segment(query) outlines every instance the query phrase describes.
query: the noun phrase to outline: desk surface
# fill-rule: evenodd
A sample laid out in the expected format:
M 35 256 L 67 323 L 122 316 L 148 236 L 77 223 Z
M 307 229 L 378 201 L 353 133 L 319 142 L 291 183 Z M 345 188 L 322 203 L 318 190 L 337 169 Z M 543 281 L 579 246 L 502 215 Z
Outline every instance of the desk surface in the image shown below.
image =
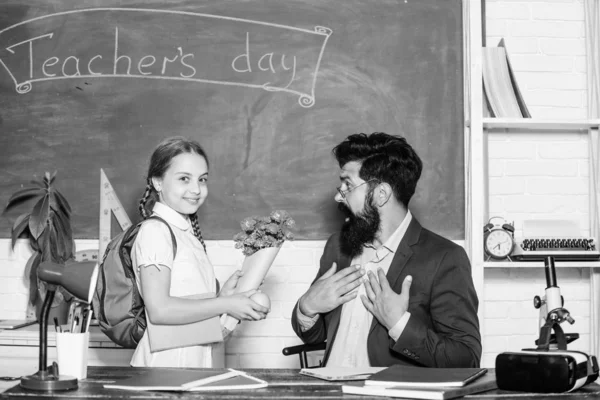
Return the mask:
M 136 392 L 103 388 L 104 384 L 113 382 L 145 372 L 147 368 L 117 367 L 88 367 L 88 378 L 79 382 L 79 387 L 76 391 L 58 392 L 52 394 L 31 392 L 21 389 L 15 380 L 15 386 L 0 394 L 0 398 L 36 398 L 76 399 L 80 398 L 107 399 L 227 399 L 291 399 L 324 399 L 328 400 L 343 399 L 387 399 L 379 396 L 363 396 L 342 394 L 340 382 L 329 382 L 300 375 L 297 369 L 245 369 L 249 374 L 268 381 L 270 387 L 252 390 L 178 393 L 180 392 Z M 526 399 L 551 400 L 600 399 L 600 385 L 595 383 L 585 387 L 574 393 L 556 394 L 532 394 L 495 390 L 464 397 L 470 400 L 480 399 L 485 400 L 522 400 Z

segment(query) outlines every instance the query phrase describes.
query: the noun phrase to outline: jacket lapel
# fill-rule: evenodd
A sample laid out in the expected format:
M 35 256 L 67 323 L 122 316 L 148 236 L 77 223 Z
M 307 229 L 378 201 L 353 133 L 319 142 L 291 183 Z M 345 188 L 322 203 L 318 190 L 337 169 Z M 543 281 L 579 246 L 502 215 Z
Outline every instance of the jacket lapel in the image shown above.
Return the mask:
M 395 253 L 386 276 L 391 287 L 395 288 L 398 280 L 402 272 L 413 253 L 411 246 L 417 243 L 422 229 L 421 224 L 413 217 L 410 224 Z M 370 328 L 369 333 L 370 334 L 378 322 L 376 318 L 373 318 Z

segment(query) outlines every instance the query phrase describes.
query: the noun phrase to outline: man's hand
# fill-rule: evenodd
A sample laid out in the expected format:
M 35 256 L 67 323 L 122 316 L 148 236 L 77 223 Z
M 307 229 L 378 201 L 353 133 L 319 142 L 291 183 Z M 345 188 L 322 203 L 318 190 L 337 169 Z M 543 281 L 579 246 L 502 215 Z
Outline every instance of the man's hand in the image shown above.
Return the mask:
M 402 285 L 402 289 L 400 294 L 395 293 L 390 286 L 386 276 L 380 267 L 377 272 L 378 278 L 371 272 L 368 273 L 369 281 L 364 284 L 367 296 L 362 295 L 361 299 L 366 309 L 383 325 L 389 330 L 396 324 L 408 309 L 410 288 L 413 279 L 410 275 L 405 278 Z
M 318 314 L 328 312 L 349 301 L 357 297 L 357 292 L 355 290 L 363 281 L 364 270 L 358 265 L 352 265 L 336 273 L 337 264 L 333 263 L 332 267 L 312 285 L 306 293 L 300 298 L 299 303 L 300 312 L 305 315 L 311 318 Z

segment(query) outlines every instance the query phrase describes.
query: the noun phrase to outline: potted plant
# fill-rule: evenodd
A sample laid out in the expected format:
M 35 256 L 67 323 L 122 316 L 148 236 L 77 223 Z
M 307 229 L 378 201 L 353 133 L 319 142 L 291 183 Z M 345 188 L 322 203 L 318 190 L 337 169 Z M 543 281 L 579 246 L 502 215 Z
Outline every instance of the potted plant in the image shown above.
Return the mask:
M 52 174 L 46 172 L 41 180 L 31 180 L 33 186 L 20 189 L 11 196 L 4 211 L 20 205 L 24 207 L 28 203 L 34 204 L 29 211 L 18 216 L 13 224 L 11 236 L 13 249 L 19 237 L 27 237 L 34 253 L 29 259 L 25 270 L 29 277 L 30 287 L 30 293 L 29 302 L 36 307 L 36 314 L 39 320 L 41 309 L 46 292 L 46 284 L 37 278 L 37 269 L 41 262 L 50 261 L 58 263 L 63 263 L 72 258 L 75 248 L 70 220 L 71 208 L 65 197 L 54 186 L 56 171 Z M 50 318 L 56 317 L 60 324 L 66 324 L 69 304 L 72 296 L 59 286 L 51 308 Z

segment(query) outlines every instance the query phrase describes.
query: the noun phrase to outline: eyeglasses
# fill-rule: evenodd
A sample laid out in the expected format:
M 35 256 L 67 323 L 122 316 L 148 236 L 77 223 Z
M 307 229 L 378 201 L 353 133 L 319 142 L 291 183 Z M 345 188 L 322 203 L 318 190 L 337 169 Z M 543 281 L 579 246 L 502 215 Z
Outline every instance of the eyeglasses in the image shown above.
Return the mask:
M 377 179 L 371 179 L 369 180 L 364 182 L 358 185 L 353 187 L 346 190 L 343 190 L 342 191 L 341 186 L 336 188 L 336 189 L 342 198 L 342 199 L 346 199 L 346 195 L 350 192 L 361 186 L 373 181 L 377 181 Z

